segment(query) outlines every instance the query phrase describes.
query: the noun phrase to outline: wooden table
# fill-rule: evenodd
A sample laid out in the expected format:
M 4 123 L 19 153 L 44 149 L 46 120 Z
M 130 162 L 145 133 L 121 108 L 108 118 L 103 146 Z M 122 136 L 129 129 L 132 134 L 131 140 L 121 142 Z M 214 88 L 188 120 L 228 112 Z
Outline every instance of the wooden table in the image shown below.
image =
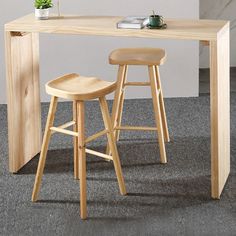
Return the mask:
M 166 30 L 152 30 L 144 29 L 140 30 L 116 29 L 116 24 L 122 17 L 104 16 L 65 16 L 62 18 L 52 17 L 48 20 L 40 21 L 34 19 L 34 15 L 31 14 L 6 24 L 5 29 L 6 62 L 7 74 L 8 117 L 9 157 L 9 172 L 16 172 L 38 153 L 39 153 L 41 145 L 41 119 L 39 85 L 39 40 L 38 33 L 72 34 L 87 35 L 115 36 L 130 37 L 155 38 L 190 40 L 196 40 L 201 41 L 210 46 L 210 95 L 211 103 L 210 107 L 211 111 L 211 186 L 212 198 L 220 198 L 220 196 L 230 171 L 230 102 L 229 98 L 230 94 L 229 85 L 229 21 L 201 20 L 182 20 L 172 19 L 166 20 L 168 27 Z

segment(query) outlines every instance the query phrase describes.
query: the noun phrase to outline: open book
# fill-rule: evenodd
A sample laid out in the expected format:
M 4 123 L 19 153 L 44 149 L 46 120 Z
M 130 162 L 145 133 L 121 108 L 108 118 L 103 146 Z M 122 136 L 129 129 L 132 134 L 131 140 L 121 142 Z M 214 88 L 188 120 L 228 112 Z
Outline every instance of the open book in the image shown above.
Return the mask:
M 135 29 L 141 29 L 145 27 L 149 22 L 149 18 L 148 17 L 140 16 L 128 16 L 121 20 L 122 21 L 117 22 L 117 28 Z

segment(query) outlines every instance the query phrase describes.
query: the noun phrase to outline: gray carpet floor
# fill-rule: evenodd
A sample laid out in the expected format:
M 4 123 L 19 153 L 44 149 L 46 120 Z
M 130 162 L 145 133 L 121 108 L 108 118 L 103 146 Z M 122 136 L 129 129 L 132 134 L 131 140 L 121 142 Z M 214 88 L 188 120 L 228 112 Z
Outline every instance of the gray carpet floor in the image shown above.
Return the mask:
M 104 236 L 121 235 L 236 235 L 236 93 L 231 95 L 231 173 L 223 192 L 221 200 L 212 200 L 210 196 L 210 129 L 209 96 L 204 96 L 197 98 L 180 98 L 166 99 L 166 106 L 171 142 L 166 145 L 168 164 L 160 164 L 159 157 L 159 148 L 157 144 L 156 134 L 152 132 L 123 132 L 118 147 L 122 164 L 128 195 L 124 197 L 120 195 L 112 163 L 106 162 L 96 157 L 87 156 L 87 164 L 88 219 L 84 222 L 80 218 L 79 182 L 73 179 L 73 154 L 71 137 L 55 134 L 51 142 L 46 164 L 45 172 L 38 202 L 33 204 L 30 200 L 38 159 L 38 155 L 16 174 L 9 174 L 8 169 L 7 128 L 7 117 L 5 104 L 0 106 L 0 148 L 1 152 L 0 165 L 0 235 L 100 235 Z M 126 100 L 125 105 L 125 112 L 122 123 L 134 125 L 154 125 L 151 100 L 145 99 L 143 100 Z M 88 102 L 86 106 L 86 129 L 88 135 L 102 128 L 101 115 L 97 102 Z M 70 119 L 71 109 L 71 104 L 66 102 L 59 104 L 56 123 L 60 124 Z M 101 139 L 91 144 L 90 147 L 99 150 L 105 150 L 105 139 Z M 42 123 L 44 128 L 48 107 L 46 103 L 42 105 Z

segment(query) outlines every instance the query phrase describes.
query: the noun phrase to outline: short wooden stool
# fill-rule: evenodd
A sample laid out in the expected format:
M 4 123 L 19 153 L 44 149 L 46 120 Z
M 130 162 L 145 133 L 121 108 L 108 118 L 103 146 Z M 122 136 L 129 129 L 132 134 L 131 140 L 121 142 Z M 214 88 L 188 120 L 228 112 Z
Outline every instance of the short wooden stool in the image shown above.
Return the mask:
M 120 48 L 122 49 L 117 49 L 111 52 L 109 59 L 110 64 L 115 65 L 119 65 L 118 75 L 117 82 L 117 87 L 114 100 L 112 114 L 112 120 L 115 137 L 117 141 L 119 140 L 120 130 L 129 130 L 152 131 L 157 131 L 158 135 L 159 144 L 160 150 L 160 155 L 161 163 L 166 163 L 167 161 L 164 141 L 169 142 L 169 135 L 165 110 L 163 95 L 160 78 L 159 71 L 159 65 L 161 65 L 165 62 L 166 58 L 165 50 L 158 48 Z M 156 123 L 156 127 L 144 127 L 122 126 L 121 124 L 124 99 L 125 86 L 151 86 L 152 97 Z M 148 66 L 149 76 L 149 82 L 127 82 L 127 73 L 128 65 L 144 65 Z M 109 153 L 109 145 L 107 148 L 107 153 Z
M 84 77 L 77 74 L 69 74 L 51 81 L 46 84 L 46 90 L 48 94 L 52 95 L 45 131 L 42 146 L 35 182 L 32 197 L 32 201 L 37 201 L 37 198 L 41 182 L 43 172 L 50 138 L 53 133 L 58 132 L 74 136 L 74 177 L 80 180 L 80 204 L 81 218 L 84 219 L 87 217 L 86 189 L 86 158 L 85 153 L 87 153 L 101 157 L 113 161 L 119 185 L 120 193 L 125 196 L 126 190 L 122 172 L 118 153 L 108 109 L 107 102 L 104 96 L 114 91 L 117 83 L 104 81 L 94 77 Z M 98 98 L 104 122 L 105 129 L 85 139 L 84 116 L 84 101 L 87 100 L 95 99 Z M 73 100 L 73 121 L 71 121 L 58 127 L 53 126 L 56 109 L 57 105 L 58 97 Z M 105 134 L 107 135 L 108 141 L 111 151 L 111 155 L 105 154 L 86 148 L 86 144 Z M 73 131 L 65 129 L 73 125 Z

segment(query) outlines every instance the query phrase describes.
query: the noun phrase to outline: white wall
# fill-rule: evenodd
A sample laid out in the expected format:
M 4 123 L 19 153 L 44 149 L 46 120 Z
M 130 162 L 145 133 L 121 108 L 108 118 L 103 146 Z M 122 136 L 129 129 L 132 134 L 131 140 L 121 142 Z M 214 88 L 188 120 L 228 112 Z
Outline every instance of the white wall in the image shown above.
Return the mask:
M 230 60 L 231 66 L 236 66 L 236 13 L 236 0 L 200 0 L 200 18 L 205 19 L 220 19 L 232 21 L 230 23 L 230 37 L 231 41 L 230 46 L 230 52 L 231 52 L 230 56 Z M 209 66 L 209 52 L 207 47 L 202 47 L 201 45 L 200 50 L 200 67 L 203 68 L 208 68 Z
M 162 82 L 165 96 L 170 97 L 198 96 L 198 79 L 199 57 L 199 49 L 198 42 L 170 40 L 162 40 L 127 38 L 101 37 L 85 36 L 52 35 L 41 34 L 40 39 L 41 83 L 41 89 L 42 101 L 48 101 L 49 97 L 44 93 L 44 86 L 45 82 L 64 73 L 77 72 L 84 75 L 95 75 L 108 80 L 116 80 L 117 67 L 109 65 L 107 58 L 109 52 L 115 48 L 122 47 L 140 47 L 145 46 L 165 48 L 168 54 L 168 59 L 166 63 L 161 69 Z M 199 0 L 180 0 L 176 1 L 170 0 L 149 0 L 145 1 L 129 0 L 120 0 L 118 1 L 110 0 L 88 1 L 82 0 L 61 0 L 62 13 L 88 15 L 148 15 L 153 8 L 160 14 L 166 17 L 173 18 L 199 18 Z M 5 82 L 4 51 L 3 24 L 20 16 L 33 12 L 33 1 L 26 1 L 8 0 L 1 4 L 0 13 L 0 22 L 1 26 L 0 39 L 0 56 L 1 60 L 0 67 L 0 103 L 6 103 Z M 130 69 L 129 80 L 145 80 L 147 76 L 147 69 L 135 67 Z M 139 88 L 131 89 L 127 95 L 128 98 L 137 98 L 150 97 L 149 89 Z

